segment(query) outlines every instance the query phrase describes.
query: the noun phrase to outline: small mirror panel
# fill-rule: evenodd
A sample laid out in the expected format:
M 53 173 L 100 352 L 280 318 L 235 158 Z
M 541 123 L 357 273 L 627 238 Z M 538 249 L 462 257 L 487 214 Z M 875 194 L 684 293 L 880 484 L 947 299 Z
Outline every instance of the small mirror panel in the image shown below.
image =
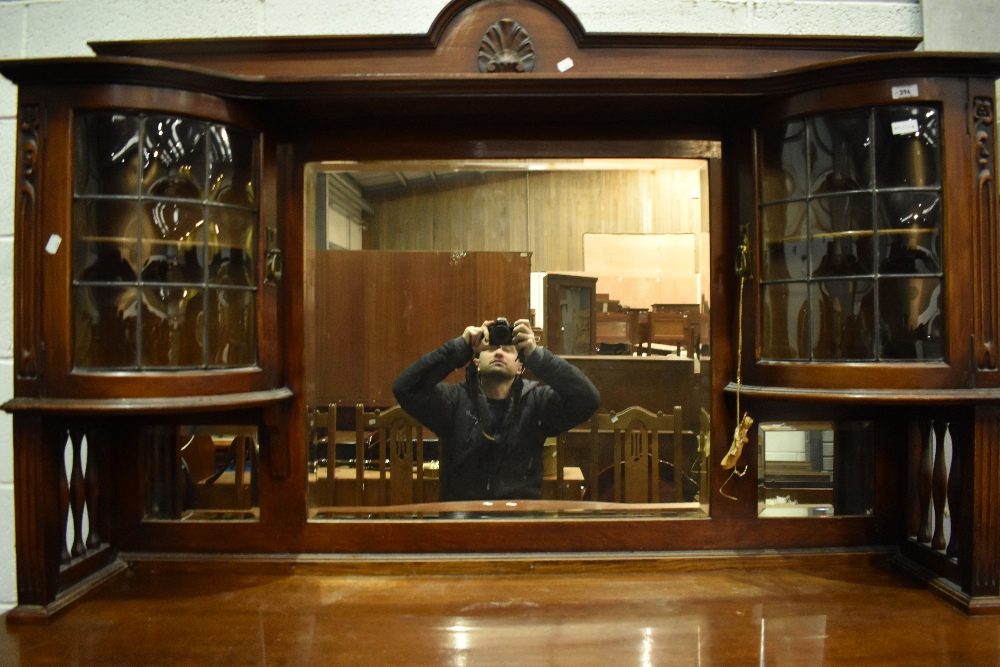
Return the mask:
M 763 518 L 848 516 L 869 515 L 874 512 L 874 442 L 871 422 L 765 422 L 759 426 L 758 468 L 758 515 Z
M 258 427 L 245 425 L 162 425 L 151 427 L 147 430 L 143 452 L 143 496 L 145 520 L 164 521 L 192 520 L 255 521 L 259 519 L 258 465 L 259 459 Z

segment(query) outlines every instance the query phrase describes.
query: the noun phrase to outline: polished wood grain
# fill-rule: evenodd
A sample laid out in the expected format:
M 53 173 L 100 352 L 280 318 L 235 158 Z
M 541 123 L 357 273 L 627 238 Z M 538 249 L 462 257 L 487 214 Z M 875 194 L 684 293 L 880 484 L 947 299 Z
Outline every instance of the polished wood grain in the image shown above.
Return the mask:
M 278 563 L 230 562 L 209 566 L 167 562 L 140 563 L 46 625 L 8 625 L 0 631 L 0 662 L 11 667 L 61 664 L 83 667 L 113 665 L 656 665 L 991 665 L 1000 662 L 1000 617 L 967 617 L 887 565 L 884 556 L 760 559 L 768 567 L 744 567 L 732 553 L 703 568 L 681 560 L 594 563 L 570 568 L 564 563 L 531 558 L 449 574 L 410 575 L 434 566 L 384 563 L 382 575 L 366 575 L 323 562 Z
M 308 397 L 311 406 L 335 403 L 352 407 L 357 404 L 386 407 L 396 403 L 391 390 L 393 379 L 416 359 L 454 337 L 460 336 L 467 326 L 504 316 L 513 321 L 529 314 L 530 255 L 518 252 L 491 253 L 487 252 L 352 251 L 328 250 L 315 252 L 314 304 L 309 304 L 304 327 L 315 336 L 315 356 L 308 362 L 306 383 L 313 390 Z M 449 381 L 459 381 L 465 376 L 458 370 L 449 377 Z

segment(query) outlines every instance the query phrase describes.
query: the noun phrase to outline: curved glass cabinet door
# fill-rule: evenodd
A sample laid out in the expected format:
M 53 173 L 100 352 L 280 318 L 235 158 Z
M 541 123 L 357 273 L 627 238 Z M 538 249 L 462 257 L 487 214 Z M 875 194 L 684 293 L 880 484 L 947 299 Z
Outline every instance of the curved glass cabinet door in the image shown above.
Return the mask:
M 939 133 L 939 111 L 934 106 L 888 106 L 819 115 L 772 125 L 759 132 L 760 184 L 762 358 L 774 360 L 871 361 L 940 360 L 943 356 L 941 153 Z
M 196 369 L 246 367 L 256 364 L 257 163 L 253 136 L 229 126 L 176 116 L 104 111 L 80 114 L 76 119 L 73 228 L 73 367 L 78 370 Z

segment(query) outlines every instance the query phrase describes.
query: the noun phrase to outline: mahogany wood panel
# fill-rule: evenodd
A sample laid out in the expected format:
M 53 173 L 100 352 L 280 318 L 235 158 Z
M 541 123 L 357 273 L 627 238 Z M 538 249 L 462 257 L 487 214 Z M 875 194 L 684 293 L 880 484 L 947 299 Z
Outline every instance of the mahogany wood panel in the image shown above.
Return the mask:
M 395 404 L 390 385 L 397 375 L 420 356 L 463 332 L 466 327 L 499 316 L 524 317 L 528 311 L 530 257 L 521 253 L 470 253 L 330 250 L 316 252 L 315 295 L 317 343 L 315 359 L 306 366 L 315 378 L 316 394 L 310 398 L 313 405 L 328 404 L 386 406 Z M 451 381 L 461 380 L 461 374 L 454 373 Z
M 57 443 L 59 432 L 51 427 L 51 421 L 42 419 L 40 415 L 17 415 L 14 421 L 20 435 L 14 442 L 14 474 L 17 481 L 15 499 L 15 518 L 16 542 L 20 555 L 17 561 L 18 600 L 20 605 L 41 606 L 53 600 L 59 589 L 59 568 L 65 524 L 59 526 L 60 516 L 58 490 L 59 482 L 58 476 L 64 468 Z M 44 494 L 37 490 L 48 490 Z
M 643 357 L 607 355 L 571 356 L 566 359 L 582 371 L 597 387 L 601 395 L 600 412 L 619 411 L 632 406 L 640 406 L 654 413 L 672 414 L 674 405 L 681 405 L 683 412 L 685 429 L 697 432 L 702 396 L 698 386 L 702 379 L 700 374 L 695 374 L 695 361 L 687 358 Z
M 38 291 L 28 287 L 39 284 L 41 277 L 38 248 L 41 244 L 40 197 L 39 189 L 41 176 L 45 173 L 44 154 L 40 151 L 41 143 L 46 136 L 45 115 L 38 100 L 33 100 L 30 91 L 23 90 L 20 94 L 21 102 L 18 113 L 18 138 L 16 172 L 20 176 L 17 184 L 16 227 L 19 232 L 15 238 L 14 251 L 16 263 L 22 270 L 14 276 L 15 311 L 22 314 L 15 322 L 14 331 L 15 386 L 19 395 L 32 395 L 38 392 L 34 384 L 42 370 L 39 357 L 40 336 L 38 331 L 41 321 L 41 305 Z
M 988 81 L 973 81 L 970 86 L 968 103 L 969 122 L 972 134 L 972 154 L 968 164 L 973 175 L 967 177 L 975 196 L 966 219 L 973 219 L 974 279 L 979 288 L 974 299 L 974 363 L 977 370 L 977 383 L 996 385 L 996 372 L 1000 366 L 1000 236 L 997 229 L 997 175 L 996 142 L 996 100 Z
M 971 502 L 964 503 L 962 507 L 972 515 L 967 522 L 973 527 L 967 539 L 967 557 L 963 560 L 963 590 L 970 595 L 994 597 L 1000 595 L 1000 494 L 1000 411 L 995 406 L 981 407 L 976 410 L 974 437 L 971 456 L 966 459 L 970 472 L 964 479 L 970 480 Z

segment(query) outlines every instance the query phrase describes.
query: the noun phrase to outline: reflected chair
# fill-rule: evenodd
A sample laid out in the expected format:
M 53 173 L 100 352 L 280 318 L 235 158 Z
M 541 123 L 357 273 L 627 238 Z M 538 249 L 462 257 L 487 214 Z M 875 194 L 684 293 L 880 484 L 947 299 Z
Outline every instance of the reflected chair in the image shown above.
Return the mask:
M 194 500 L 194 508 L 247 509 L 259 505 L 257 481 L 259 474 L 259 447 L 257 429 L 253 426 L 194 426 L 187 429 L 191 438 L 181 449 L 185 460 L 188 456 L 187 449 L 204 450 L 211 447 L 214 460 L 214 472 L 202 480 L 199 473 L 192 469 L 192 479 L 198 489 L 198 499 Z M 191 459 L 204 458 L 204 453 L 197 457 L 192 450 Z
M 366 503 L 365 485 L 368 481 L 365 476 L 366 442 L 375 450 L 373 465 L 378 471 L 376 498 L 378 504 L 403 504 L 424 502 L 424 432 L 422 424 L 409 415 L 398 405 L 382 410 L 366 411 L 361 403 L 356 408 L 356 498 L 358 506 Z M 366 432 L 372 432 L 371 438 L 366 438 Z
M 597 500 L 605 496 L 607 484 L 602 482 L 610 476 L 612 480 L 612 498 L 615 502 L 636 503 L 680 502 L 685 500 L 684 495 L 685 478 L 682 463 L 683 442 L 682 433 L 683 428 L 682 407 L 675 406 L 672 414 L 654 413 L 640 406 L 633 406 L 617 412 L 599 413 L 591 419 L 592 445 L 591 477 L 592 481 L 591 498 Z M 611 473 L 600 471 L 598 452 L 602 433 L 611 434 L 613 444 Z M 673 461 L 660 461 L 660 434 L 672 434 Z M 672 498 L 661 498 L 660 486 L 665 473 L 669 476 L 665 481 L 673 488 Z

